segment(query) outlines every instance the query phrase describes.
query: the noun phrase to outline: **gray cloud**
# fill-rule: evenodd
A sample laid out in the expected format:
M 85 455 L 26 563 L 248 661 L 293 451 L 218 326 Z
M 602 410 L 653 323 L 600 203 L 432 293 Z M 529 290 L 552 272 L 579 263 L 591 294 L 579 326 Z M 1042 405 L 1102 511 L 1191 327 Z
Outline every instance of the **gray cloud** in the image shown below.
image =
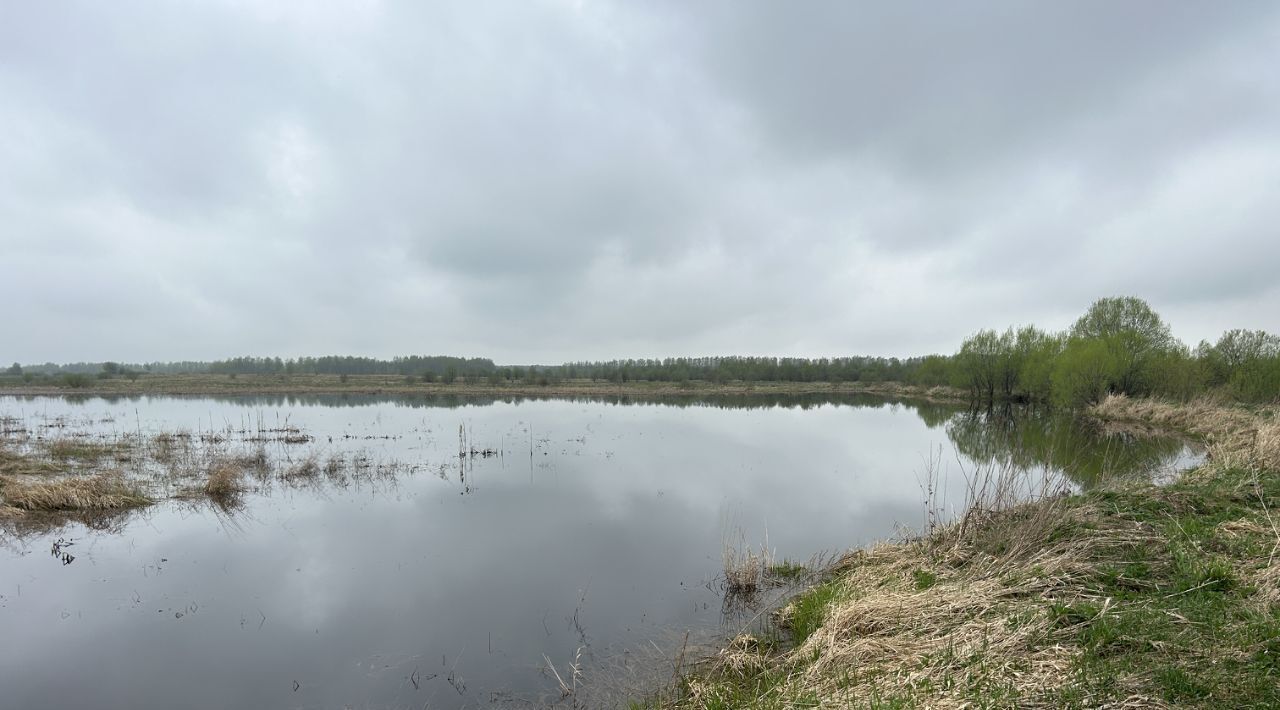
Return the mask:
M 972 329 L 1026 322 L 1062 327 L 1098 296 L 1127 292 L 1148 298 L 1189 342 L 1240 325 L 1280 331 L 1276 189 L 1280 184 L 1280 82 L 1269 68 L 1280 64 L 1280 15 L 1270 3 L 1198 5 L 1075 3 L 1058 7 L 996 2 L 973 5 L 816 3 L 798 9 L 773 3 L 635 4 L 555 1 L 452 5 L 364 1 L 284 8 L 211 0 L 156 8 L 135 3 L 27 5 L 12 8 L 0 29 L 0 298 L 14 305 L 0 360 L 209 358 L 237 354 L 453 352 L 519 362 L 622 356 L 723 353 L 823 355 L 951 350 Z

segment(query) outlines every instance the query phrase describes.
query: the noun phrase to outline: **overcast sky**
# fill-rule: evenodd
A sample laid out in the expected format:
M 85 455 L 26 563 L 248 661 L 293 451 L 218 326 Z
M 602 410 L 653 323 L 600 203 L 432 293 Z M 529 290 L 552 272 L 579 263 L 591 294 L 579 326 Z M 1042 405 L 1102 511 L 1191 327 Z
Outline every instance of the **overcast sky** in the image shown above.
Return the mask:
M 241 354 L 484 355 L 503 363 L 702 354 L 846 355 L 951 352 L 975 329 L 1027 323 L 1062 329 L 1100 296 L 1126 294 L 1146 298 L 1190 345 L 1236 326 L 1280 331 L 1280 8 L 1275 2 L 866 3 L 513 1 L 509 2 L 5 2 L 0 28 L 0 361 L 210 359 Z

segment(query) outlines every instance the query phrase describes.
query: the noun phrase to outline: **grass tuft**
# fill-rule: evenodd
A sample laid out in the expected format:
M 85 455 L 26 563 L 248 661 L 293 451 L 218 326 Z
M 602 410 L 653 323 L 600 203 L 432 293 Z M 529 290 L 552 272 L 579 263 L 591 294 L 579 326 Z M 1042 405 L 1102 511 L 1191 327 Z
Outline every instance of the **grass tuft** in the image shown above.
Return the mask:
M 153 501 L 135 485 L 127 482 L 121 474 L 114 472 L 38 483 L 21 483 L 10 477 L 0 478 L 0 490 L 7 505 L 27 511 L 95 511 L 121 509 L 150 505 Z
M 738 528 L 731 532 L 726 531 L 722 543 L 722 554 L 724 587 L 726 594 L 733 596 L 749 597 L 762 587 L 766 570 L 773 566 L 771 555 L 766 546 L 758 552 L 746 544 L 743 532 Z
M 216 501 L 226 503 L 233 502 L 244 490 L 242 482 L 244 470 L 237 462 L 220 462 L 212 466 L 203 488 L 204 493 Z

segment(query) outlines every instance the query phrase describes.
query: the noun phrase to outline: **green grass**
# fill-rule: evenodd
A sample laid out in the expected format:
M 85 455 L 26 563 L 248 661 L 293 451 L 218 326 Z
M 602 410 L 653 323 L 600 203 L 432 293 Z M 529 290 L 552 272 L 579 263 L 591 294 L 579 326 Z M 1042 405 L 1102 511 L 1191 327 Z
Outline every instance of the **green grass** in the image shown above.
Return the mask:
M 927 570 L 918 569 L 913 572 L 913 577 L 915 589 L 922 591 L 933 587 L 937 582 L 938 578 L 936 574 Z
M 1280 607 L 1254 598 L 1260 591 L 1242 578 L 1239 570 L 1257 570 L 1280 541 L 1269 528 L 1266 515 L 1280 502 L 1280 486 L 1274 473 L 1258 477 L 1239 469 L 1226 469 L 1207 476 L 1191 475 L 1163 490 L 1111 491 L 1094 497 L 1109 506 L 1116 517 L 1160 529 L 1166 544 L 1129 552 L 1133 560 L 1101 568 L 1090 589 L 1083 590 L 1112 603 L 1106 610 L 1096 602 L 1074 605 L 1051 605 L 1050 612 L 1064 624 L 1079 625 L 1078 640 L 1083 649 L 1075 669 L 1079 685 L 1097 696 L 1116 699 L 1133 689 L 1184 706 L 1280 707 Z
M 830 606 L 841 595 L 841 584 L 837 581 L 831 581 L 819 585 L 795 597 L 787 608 L 786 625 L 791 634 L 793 643 L 797 645 L 808 639 L 824 622 Z
M 783 561 L 769 565 L 766 571 L 770 578 L 781 580 L 794 580 L 803 576 L 808 569 L 803 565 L 784 559 Z

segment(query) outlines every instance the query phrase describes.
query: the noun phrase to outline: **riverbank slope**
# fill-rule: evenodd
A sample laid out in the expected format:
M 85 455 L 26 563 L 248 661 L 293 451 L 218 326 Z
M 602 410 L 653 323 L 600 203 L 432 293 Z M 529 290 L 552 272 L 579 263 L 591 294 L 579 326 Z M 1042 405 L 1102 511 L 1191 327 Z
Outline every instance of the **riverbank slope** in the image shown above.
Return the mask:
M 1204 402 L 1182 405 L 1111 397 L 1090 412 L 1107 421 L 1176 428 L 1203 438 L 1209 449 L 1208 463 L 1165 486 L 1127 482 L 1074 495 L 1048 494 L 1027 504 L 1005 505 L 998 487 L 976 492 L 963 516 L 916 539 L 855 552 L 842 558 L 823 579 L 778 612 L 770 629 L 736 638 L 717 655 L 694 666 L 675 684 L 633 708 L 1196 707 L 1280 707 L 1280 419 L 1274 409 L 1243 409 Z

